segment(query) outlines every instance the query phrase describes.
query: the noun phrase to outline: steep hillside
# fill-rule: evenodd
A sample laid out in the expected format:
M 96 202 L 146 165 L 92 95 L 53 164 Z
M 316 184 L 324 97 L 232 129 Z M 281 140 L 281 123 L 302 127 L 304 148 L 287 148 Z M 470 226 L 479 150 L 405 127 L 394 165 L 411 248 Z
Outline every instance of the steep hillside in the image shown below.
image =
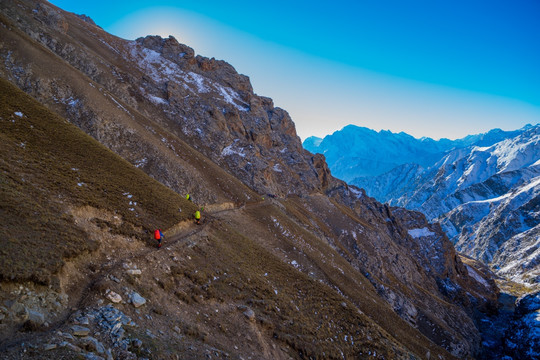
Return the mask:
M 55 281 L 53 277 L 61 268 L 65 260 L 96 249 L 98 245 L 93 237 L 80 230 L 74 221 L 73 213 L 85 208 L 96 209 L 114 215 L 113 224 L 108 223 L 116 233 L 131 236 L 142 241 L 148 238 L 152 230 L 159 227 L 166 228 L 191 217 L 195 210 L 195 206 L 114 154 L 86 134 L 37 103 L 5 80 L 0 78 L 0 146 L 2 155 L 0 159 L 2 227 L 0 231 L 3 246 L 0 255 L 0 276 L 1 280 L 22 281 L 30 280 L 47 285 Z
M 194 171 L 205 172 L 209 168 L 186 145 L 190 145 L 246 184 L 261 193 L 284 194 L 315 191 L 324 187 L 319 159 L 303 149 L 289 115 L 283 109 L 275 108 L 271 99 L 255 95 L 247 77 L 239 74 L 227 63 L 194 55 L 194 51 L 171 37 L 167 39 L 151 36 L 132 41 L 117 38 L 72 14 L 63 13 L 48 3 L 25 1 L 2 1 L 2 56 L 5 60 L 0 69 L 6 77 L 132 163 L 142 168 L 156 179 L 177 191 L 188 191 L 207 203 L 228 200 L 241 202 L 249 200 L 249 196 L 233 193 L 236 186 L 217 175 L 214 181 L 222 182 L 223 194 L 217 198 L 206 191 L 212 184 L 186 176 Z M 66 71 L 57 72 L 60 67 Z
M 66 13 L 44 1 L 0 1 L 0 75 L 36 99 L 37 103 L 6 85 L 14 100 L 5 110 L 8 151 L 2 153 L 2 163 L 11 174 L 22 173 L 4 154 L 25 159 L 30 178 L 41 179 L 37 192 L 50 207 L 66 192 L 74 211 L 60 204 L 50 210 L 51 226 L 48 219 L 33 219 L 30 212 L 22 214 L 25 223 L 41 227 L 38 236 L 25 226 L 15 229 L 32 241 L 20 242 L 22 260 L 34 243 L 62 255 L 63 262 L 49 270 L 51 289 L 35 278 L 4 279 L 0 348 L 7 358 L 18 358 L 23 352 L 34 358 L 73 358 L 75 352 L 87 357 L 216 358 L 439 358 L 464 358 L 480 354 L 482 341 L 477 325 L 483 313 L 493 311 L 498 290 L 488 273 L 471 275 L 438 225 L 428 223 L 423 214 L 384 206 L 360 190 L 332 177 L 323 156 L 303 151 L 290 117 L 269 99 L 254 94 L 248 78 L 238 74 L 228 63 L 195 55 L 193 50 L 172 38 L 148 37 L 129 42 L 109 35 L 86 18 Z M 75 135 L 57 137 L 68 123 L 60 119 L 32 141 L 51 139 L 50 151 L 25 153 L 25 141 L 11 124 L 25 126 L 16 119 L 27 114 L 22 107 L 34 108 L 32 118 L 41 124 L 53 112 L 72 123 L 126 160 L 110 168 L 98 152 L 120 161 L 109 151 Z M 194 201 L 205 208 L 201 227 L 186 220 L 196 208 L 182 199 L 186 191 L 194 195 Z M 151 247 L 148 231 L 156 227 L 167 228 L 163 249 Z M 4 210 L 15 215 L 20 207 L 35 205 L 23 196 Z M 48 242 L 58 232 L 64 232 L 66 241 Z M 1 218 L 11 227 L 17 215 Z M 79 250 L 65 254 L 67 241 Z M 175 191 L 165 190 L 153 178 Z
M 22 352 L 33 358 L 70 358 L 78 352 L 128 358 L 135 355 L 164 358 L 180 352 L 187 358 L 200 358 L 202 353 L 220 357 L 257 355 L 267 358 L 285 358 L 303 356 L 334 358 L 355 354 L 370 354 L 375 358 L 408 358 L 427 352 L 449 356 L 402 320 L 379 298 L 371 283 L 331 246 L 296 224 L 278 202 L 246 205 L 245 209 L 222 211 L 200 228 L 185 222 L 194 213 L 194 205 L 144 174 L 59 117 L 43 107 L 1 78 L 0 89 L 3 95 L 0 105 L 2 148 L 2 294 L 1 349 L 6 358 L 18 358 Z M 157 251 L 149 240 L 150 230 L 157 226 L 169 227 L 164 249 Z M 114 329 L 115 317 L 126 320 Z M 139 305 L 135 292 L 146 305 Z M 103 305 L 104 299 L 116 306 Z

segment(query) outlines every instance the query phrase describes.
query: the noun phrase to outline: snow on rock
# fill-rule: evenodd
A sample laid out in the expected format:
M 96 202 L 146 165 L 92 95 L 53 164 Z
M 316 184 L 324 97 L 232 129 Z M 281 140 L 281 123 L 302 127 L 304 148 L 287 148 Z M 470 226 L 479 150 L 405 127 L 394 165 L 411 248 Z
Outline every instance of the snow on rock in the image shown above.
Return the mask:
M 237 92 L 236 92 L 230 88 L 221 86 L 222 85 L 216 84 L 215 85 L 215 86 L 225 101 L 226 102 L 232 105 L 241 111 L 247 111 L 249 107 L 243 107 L 238 105 L 238 102 L 243 103 L 243 102 Z
M 436 235 L 435 233 L 431 231 L 426 227 L 419 229 L 414 229 L 408 230 L 409 235 L 414 238 L 426 237 Z
M 363 192 L 358 189 L 352 186 L 349 187 L 350 192 L 352 192 L 355 196 L 355 197 L 359 199 L 360 198 L 363 196 Z
M 470 266 L 469 265 L 465 265 L 468 271 L 468 274 L 478 282 L 487 288 L 490 288 L 490 286 L 487 281 Z
M 147 95 L 148 99 L 153 103 L 157 105 L 162 104 L 166 104 L 168 103 L 165 99 L 152 95 Z
M 319 152 L 323 149 L 333 174 L 340 174 L 333 166 L 334 161 L 347 167 L 346 171 L 352 171 L 363 165 L 358 163 L 359 159 L 370 158 L 374 161 L 383 155 L 378 152 L 385 151 L 384 158 L 389 158 L 409 161 L 381 175 L 358 178 L 352 182 L 366 189 L 367 194 L 392 205 L 422 212 L 431 221 L 439 222 L 457 249 L 467 255 L 491 264 L 503 275 L 510 277 L 516 281 L 540 284 L 540 271 L 535 270 L 540 263 L 539 230 L 533 230 L 540 222 L 540 123 L 510 132 L 495 130 L 485 134 L 470 136 L 460 140 L 450 141 L 417 140 L 404 134 L 378 133 L 364 129 L 345 129 L 319 142 L 312 142 Z M 439 157 L 439 161 L 428 158 L 417 159 L 409 154 L 413 150 L 426 154 L 428 150 Z M 355 144 L 359 142 L 361 148 L 344 151 L 344 144 Z M 343 157 L 335 158 L 335 154 L 354 155 L 356 160 L 345 161 Z M 412 236 L 421 236 L 420 232 L 413 231 Z M 418 141 L 426 148 L 419 148 Z M 430 166 L 422 168 L 425 163 Z
M 242 106 L 238 104 L 245 104 L 238 93 L 229 87 L 224 86 L 200 74 L 191 71 L 187 72 L 182 70 L 179 65 L 172 61 L 165 58 L 157 51 L 143 47 L 135 41 L 129 43 L 129 52 L 128 56 L 136 62 L 141 70 L 152 78 L 156 83 L 161 84 L 169 82 L 175 82 L 195 94 L 199 94 L 212 93 L 216 98 L 220 99 L 241 111 L 248 111 L 249 105 Z M 155 104 L 168 104 L 166 100 L 153 95 L 147 95 L 148 99 Z
M 242 151 L 245 149 L 241 148 L 237 149 L 235 147 L 235 143 L 234 143 L 230 145 L 229 145 L 222 150 L 221 155 L 224 156 L 228 156 L 237 155 L 241 157 L 245 157 L 246 156 L 244 152 Z

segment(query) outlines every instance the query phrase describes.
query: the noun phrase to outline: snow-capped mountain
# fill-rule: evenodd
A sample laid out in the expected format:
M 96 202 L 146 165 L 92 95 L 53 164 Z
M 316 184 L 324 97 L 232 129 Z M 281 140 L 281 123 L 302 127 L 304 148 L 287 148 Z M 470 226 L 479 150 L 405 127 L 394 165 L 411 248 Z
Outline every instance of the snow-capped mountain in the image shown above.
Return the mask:
M 426 137 L 419 139 L 403 132 L 399 133 L 394 133 L 384 130 L 379 132 L 363 127 L 348 125 L 341 130 L 337 131 L 323 139 L 315 137 L 309 137 L 303 143 L 304 148 L 314 153 L 324 154 L 334 176 L 353 183 L 359 182 L 364 185 L 360 180 L 354 180 L 360 177 L 368 177 L 380 175 L 392 170 L 401 165 L 410 164 L 415 164 L 425 168 L 432 166 L 446 154 L 453 149 L 462 148 L 473 145 L 482 146 L 490 146 L 499 141 L 517 135 L 520 131 L 506 132 L 496 128 L 487 133 L 468 136 L 462 139 L 454 140 L 445 139 L 435 140 Z M 370 187 L 366 187 L 367 193 L 373 196 Z M 406 173 L 410 172 L 409 168 Z
M 352 183 L 366 189 L 368 194 L 391 204 L 423 212 L 431 221 L 439 221 L 459 251 L 492 265 L 502 274 L 537 284 L 540 273 L 537 269 L 540 262 L 539 240 L 540 226 L 540 125 L 526 127 L 514 132 L 491 132 L 470 146 L 455 149 L 447 153 L 433 165 L 425 168 L 414 162 L 400 165 L 380 176 L 355 178 Z M 498 137 L 508 137 L 490 145 Z

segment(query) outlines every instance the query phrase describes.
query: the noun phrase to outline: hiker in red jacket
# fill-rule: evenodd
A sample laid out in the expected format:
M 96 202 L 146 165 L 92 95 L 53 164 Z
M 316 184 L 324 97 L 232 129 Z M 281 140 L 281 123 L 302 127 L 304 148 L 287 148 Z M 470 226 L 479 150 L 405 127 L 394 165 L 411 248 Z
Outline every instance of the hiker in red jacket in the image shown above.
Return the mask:
M 162 229 L 156 229 L 154 233 L 154 237 L 158 242 L 158 243 L 157 247 L 160 248 L 162 244 L 163 234 L 161 230 Z

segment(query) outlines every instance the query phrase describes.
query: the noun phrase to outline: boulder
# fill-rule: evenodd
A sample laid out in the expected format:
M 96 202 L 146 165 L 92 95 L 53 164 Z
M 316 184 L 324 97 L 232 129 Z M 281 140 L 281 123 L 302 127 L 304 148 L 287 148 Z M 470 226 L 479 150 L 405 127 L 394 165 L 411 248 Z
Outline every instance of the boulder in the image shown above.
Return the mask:
M 133 305 L 137 308 L 145 304 L 146 303 L 146 299 L 144 298 L 136 292 L 133 292 L 131 295 L 130 300 Z
M 255 322 L 255 312 L 251 309 L 248 308 L 248 309 L 243 312 L 243 315 L 249 320 L 253 322 L 254 320 Z
M 78 336 L 88 336 L 90 332 L 90 329 L 78 325 L 74 325 L 71 327 L 73 335 Z
M 122 301 L 122 297 L 120 295 L 113 291 L 109 291 L 106 296 L 111 302 L 115 303 L 119 303 Z
M 42 326 L 45 322 L 45 316 L 41 313 L 37 311 L 26 309 L 27 315 L 28 313 L 27 323 L 30 327 L 35 328 Z
M 96 339 L 90 336 L 87 336 L 81 339 L 81 343 L 84 344 L 85 348 L 90 351 L 95 352 L 97 352 L 101 354 L 104 354 L 106 350 L 104 346 Z

